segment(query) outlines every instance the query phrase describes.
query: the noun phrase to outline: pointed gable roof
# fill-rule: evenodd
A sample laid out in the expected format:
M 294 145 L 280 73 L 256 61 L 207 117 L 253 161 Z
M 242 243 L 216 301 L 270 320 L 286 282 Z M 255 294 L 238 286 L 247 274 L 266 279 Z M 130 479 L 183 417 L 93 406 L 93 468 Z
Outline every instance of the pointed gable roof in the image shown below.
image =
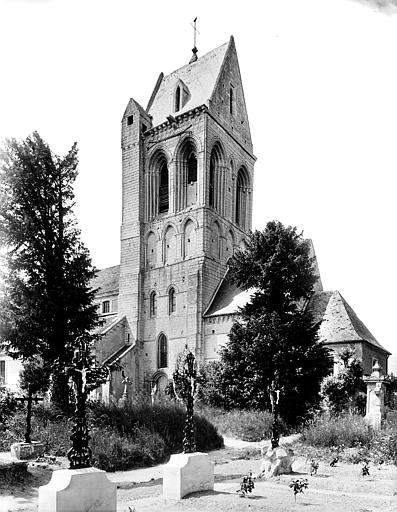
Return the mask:
M 118 266 L 109 267 L 98 271 L 95 277 L 91 283 L 93 289 L 98 289 L 97 295 L 99 296 L 105 294 L 118 293 L 119 287 L 120 265 L 116 265 Z
M 313 294 L 308 307 L 309 311 L 313 314 L 315 323 L 321 322 L 319 329 L 319 336 L 321 342 L 328 343 L 346 343 L 351 342 L 364 341 L 390 354 L 376 339 L 360 319 L 338 291 L 327 291 Z
M 390 354 L 375 338 L 338 291 L 322 291 L 314 293 L 307 306 L 308 311 L 313 315 L 314 324 L 320 323 L 319 336 L 320 341 L 327 344 L 357 342 L 366 342 L 378 348 L 386 353 Z M 243 290 L 229 280 L 226 275 L 215 292 L 211 301 L 203 316 L 205 318 L 233 315 L 237 316 L 240 308 L 247 304 L 251 299 L 254 289 Z
M 255 291 L 254 289 L 244 290 L 240 288 L 227 277 L 228 270 L 226 274 L 220 283 L 208 307 L 204 313 L 203 317 L 211 317 L 229 315 L 236 315 L 241 307 L 245 306 L 251 300 L 251 296 Z
M 178 69 L 166 76 L 160 76 L 150 100 L 147 111 L 153 118 L 153 126 L 157 126 L 165 122 L 170 114 L 174 112 L 174 95 L 177 84 L 181 81 L 186 85 L 190 93 L 190 97 L 185 104 L 177 113 L 179 115 L 202 105 L 207 105 L 212 95 L 219 76 L 226 53 L 233 39 L 231 37 L 230 41 L 211 51 L 201 57 L 196 61 L 188 64 Z

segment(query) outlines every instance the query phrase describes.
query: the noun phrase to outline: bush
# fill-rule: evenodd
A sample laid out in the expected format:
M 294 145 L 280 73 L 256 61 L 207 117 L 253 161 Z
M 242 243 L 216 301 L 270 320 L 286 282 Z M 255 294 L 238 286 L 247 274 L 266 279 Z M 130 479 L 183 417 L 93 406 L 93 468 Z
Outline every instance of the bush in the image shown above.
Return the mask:
M 273 415 L 269 411 L 246 410 L 237 410 L 227 411 L 202 405 L 198 409 L 222 434 L 240 439 L 246 441 L 252 441 L 257 442 L 262 440 L 271 438 L 271 431 L 273 419 Z M 286 424 L 280 419 L 280 434 L 285 435 L 288 431 Z
M 377 462 L 390 462 L 397 465 L 397 431 L 396 427 L 392 428 L 389 427 L 384 430 L 380 431 L 374 438 L 373 442 L 371 446 L 371 455 L 373 459 Z
M 130 436 L 125 437 L 121 436 L 116 432 L 108 428 L 102 428 L 92 430 L 92 439 L 90 444 L 93 455 L 93 465 L 98 468 L 107 471 L 125 470 L 137 467 L 149 466 L 157 463 L 163 460 L 166 452 L 165 447 L 165 442 L 159 435 L 143 429 L 135 429 L 134 433 Z
M 15 399 L 14 394 L 7 389 L 2 382 L 0 377 L 0 431 L 6 429 L 9 421 L 12 417 L 13 413 L 19 408 L 18 403 Z
M 89 419 L 91 440 L 90 445 L 93 455 L 93 465 L 106 471 L 125 470 L 164 462 L 170 454 L 182 451 L 182 441 L 185 410 L 174 403 L 152 406 L 146 403 L 139 403 L 122 408 L 98 403 L 89 403 Z M 34 406 L 32 421 L 32 440 L 41 440 L 44 444 L 46 453 L 64 457 L 71 446 L 70 438 L 73 421 L 51 405 Z M 213 425 L 205 417 L 195 416 L 197 435 L 197 450 L 208 451 L 223 446 L 223 440 Z M 23 440 L 25 425 L 25 412 L 21 411 L 10 418 L 9 428 L 0 439 L 0 451 L 7 451 L 12 443 Z
M 365 419 L 361 416 L 351 414 L 339 415 L 341 416 L 330 417 L 323 415 L 317 417 L 309 423 L 302 433 L 302 441 L 313 446 L 322 447 L 344 446 L 345 448 L 360 446 L 365 446 L 369 447 L 373 439 L 374 434 L 372 429 L 366 424 Z
M 330 418 L 327 416 L 320 416 L 314 419 L 302 433 L 302 440 L 307 444 L 315 447 L 336 449 L 341 452 L 345 448 L 357 448 L 352 451 L 347 450 L 343 456 L 348 462 L 358 463 L 370 458 L 375 464 L 384 462 L 397 464 L 397 426 L 395 422 L 393 424 L 393 418 L 390 417 L 383 429 L 379 430 L 374 430 L 366 424 L 365 419 L 361 416 L 349 414 L 345 414 L 338 417 Z
M 182 451 L 182 444 L 183 430 L 186 414 L 185 409 L 171 400 L 163 404 L 150 405 L 144 402 L 126 406 L 122 408 L 95 402 L 90 404 L 90 414 L 92 424 L 115 430 L 122 436 L 130 436 L 138 428 L 143 428 L 148 432 L 156 433 L 165 441 L 165 455 Z M 194 415 L 197 439 L 197 451 L 209 451 L 223 446 L 223 440 L 214 426 L 206 418 Z

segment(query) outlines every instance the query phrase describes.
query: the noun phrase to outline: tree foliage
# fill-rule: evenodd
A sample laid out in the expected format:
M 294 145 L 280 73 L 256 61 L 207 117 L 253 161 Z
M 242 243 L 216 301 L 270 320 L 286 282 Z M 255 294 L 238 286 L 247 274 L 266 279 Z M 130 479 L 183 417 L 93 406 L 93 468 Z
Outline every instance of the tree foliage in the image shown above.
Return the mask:
M 363 369 L 361 361 L 354 355 L 354 351 L 350 348 L 346 348 L 339 353 L 339 358 L 342 364 L 337 374 L 328 376 L 324 379 L 321 389 L 321 394 L 323 398 L 324 406 L 332 412 L 336 413 L 340 413 L 344 411 L 354 412 L 361 411 L 365 408 L 366 392 L 366 387 L 363 378 Z
M 30 390 L 33 395 L 45 393 L 48 390 L 50 382 L 51 368 L 42 361 L 41 357 L 34 357 L 24 362 L 23 369 L 20 374 L 19 381 L 20 388 L 25 391 Z
M 279 221 L 268 222 L 264 232 L 257 231 L 252 234 L 246 252 L 238 251 L 231 265 L 229 278 L 241 288 L 251 291 L 251 301 L 239 310 L 239 319 L 233 324 L 229 337 L 229 342 L 220 351 L 221 359 L 216 368 L 206 367 L 203 373 L 212 375 L 207 381 L 206 390 L 209 386 L 217 405 L 229 407 L 270 409 L 269 390 L 274 387 L 280 390 L 279 412 L 288 423 L 295 423 L 305 415 L 310 407 L 318 403 L 321 380 L 330 372 L 331 362 L 328 351 L 317 339 L 317 326 L 313 325 L 313 320 L 306 307 L 316 280 L 308 241 L 292 227 L 284 227 Z
M 13 393 L 5 387 L 5 386 L 0 378 L 0 433 L 7 428 L 8 421 L 12 416 L 18 408 L 18 404 Z
M 26 360 L 39 355 L 45 364 L 59 363 L 60 369 L 72 359 L 75 345 L 82 339 L 92 341 L 91 331 L 98 325 L 97 311 L 93 302 L 95 291 L 90 288 L 90 282 L 95 274 L 88 252 L 80 240 L 80 234 L 73 211 L 74 203 L 73 185 L 77 175 L 77 144 L 73 145 L 64 157 L 56 156 L 45 141 L 36 132 L 24 140 L 9 140 L 1 154 L 0 179 L 0 244 L 6 249 L 4 283 L 0 298 L 0 342 L 12 356 Z

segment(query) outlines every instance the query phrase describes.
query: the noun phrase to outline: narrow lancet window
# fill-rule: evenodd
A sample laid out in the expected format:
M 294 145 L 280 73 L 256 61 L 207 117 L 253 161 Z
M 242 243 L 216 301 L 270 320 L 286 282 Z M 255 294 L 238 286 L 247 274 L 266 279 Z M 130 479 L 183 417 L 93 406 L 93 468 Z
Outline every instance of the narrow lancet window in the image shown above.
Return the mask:
M 173 288 L 171 288 L 169 292 L 169 315 L 170 315 L 176 311 L 176 296 L 175 289 Z
M 163 163 L 160 169 L 160 173 L 159 196 L 159 213 L 164 213 L 168 212 L 169 208 L 169 195 L 168 172 L 168 168 L 166 163 Z
M 159 369 L 168 367 L 168 345 L 166 336 L 162 333 L 159 337 L 158 342 L 158 367 Z
M 181 104 L 180 106 L 181 98 L 181 90 L 179 85 L 176 89 L 175 96 L 175 104 L 174 108 L 175 112 L 178 112 L 180 110 Z
M 157 313 L 157 299 L 156 292 L 153 291 L 150 296 L 150 317 L 156 317 Z

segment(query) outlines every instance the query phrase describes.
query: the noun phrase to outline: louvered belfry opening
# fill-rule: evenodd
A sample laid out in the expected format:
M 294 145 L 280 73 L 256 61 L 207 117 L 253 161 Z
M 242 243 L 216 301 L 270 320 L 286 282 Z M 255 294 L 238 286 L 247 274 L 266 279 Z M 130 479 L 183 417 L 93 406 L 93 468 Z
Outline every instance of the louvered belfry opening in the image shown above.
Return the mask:
M 169 192 L 168 169 L 168 165 L 164 162 L 160 168 L 160 172 L 159 195 L 159 213 L 164 213 L 168 212 L 169 208 Z

